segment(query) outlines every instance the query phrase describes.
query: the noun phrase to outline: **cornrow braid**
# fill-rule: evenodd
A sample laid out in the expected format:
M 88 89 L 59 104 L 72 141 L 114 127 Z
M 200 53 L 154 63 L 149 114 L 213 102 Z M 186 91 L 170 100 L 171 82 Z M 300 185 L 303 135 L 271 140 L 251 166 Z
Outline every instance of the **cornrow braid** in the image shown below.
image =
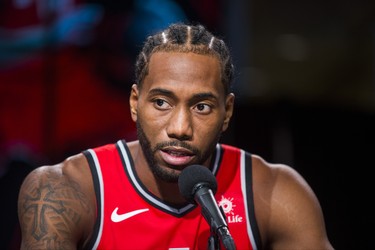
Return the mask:
M 195 25 L 191 26 L 184 24 L 172 24 L 166 29 L 148 37 L 145 42 L 143 47 L 136 60 L 135 69 L 135 82 L 140 89 L 143 81 L 148 72 L 148 66 L 152 53 L 163 51 L 164 52 L 185 52 L 183 53 L 191 52 L 204 55 L 212 55 L 217 57 L 221 64 L 221 76 L 226 94 L 230 91 L 234 73 L 234 68 L 229 50 L 224 41 L 214 36 L 202 25 Z

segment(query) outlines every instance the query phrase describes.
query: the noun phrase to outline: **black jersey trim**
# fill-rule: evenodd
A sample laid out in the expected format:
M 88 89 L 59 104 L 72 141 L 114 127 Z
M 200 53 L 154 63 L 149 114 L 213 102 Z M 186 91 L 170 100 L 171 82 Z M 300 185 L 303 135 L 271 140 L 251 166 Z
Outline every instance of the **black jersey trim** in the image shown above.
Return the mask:
M 255 216 L 254 202 L 253 183 L 253 176 L 252 171 L 253 171 L 251 154 L 247 152 L 245 152 L 245 173 L 246 187 L 248 214 L 251 222 L 250 224 L 251 228 L 254 238 L 257 249 L 262 249 L 261 240 L 259 230 Z
M 210 164 L 210 169 L 215 176 L 216 176 L 219 171 L 224 153 L 224 149 L 221 144 L 217 144 L 216 146 L 216 150 L 215 150 L 212 158 Z
M 163 211 L 176 217 L 181 217 L 183 216 L 198 206 L 189 203 L 185 206 L 178 208 L 172 206 L 166 203 L 148 191 L 146 187 L 142 183 L 139 178 L 136 174 L 133 160 L 130 153 L 129 149 L 126 144 L 125 140 L 119 140 L 116 144 L 125 172 L 130 182 L 139 195 L 147 202 L 151 205 Z M 218 168 L 220 156 L 215 156 L 215 162 L 212 168 L 214 174 L 217 172 Z M 216 152 L 217 155 L 220 148 L 218 145 Z
M 87 151 L 83 151 L 83 154 L 86 158 L 88 162 L 92 177 L 97 205 L 96 210 L 97 208 L 97 216 L 94 225 L 93 233 L 90 240 L 85 249 L 93 249 L 98 240 L 98 236 L 100 231 L 100 225 L 102 214 L 101 208 L 102 203 L 100 191 L 100 182 L 98 173 L 94 158 L 93 157 L 92 153 L 89 152 L 89 150 L 85 150 Z
M 168 204 L 167 204 L 147 190 L 147 189 L 136 174 L 135 171 L 134 163 L 129 150 L 124 140 L 121 140 L 116 143 L 116 146 L 120 154 L 120 157 L 124 167 L 125 172 L 130 182 L 139 195 L 148 203 L 153 206 L 167 213 L 177 217 L 181 217 L 196 207 L 196 206 L 192 204 L 188 204 L 185 206 L 180 208 L 176 208 Z

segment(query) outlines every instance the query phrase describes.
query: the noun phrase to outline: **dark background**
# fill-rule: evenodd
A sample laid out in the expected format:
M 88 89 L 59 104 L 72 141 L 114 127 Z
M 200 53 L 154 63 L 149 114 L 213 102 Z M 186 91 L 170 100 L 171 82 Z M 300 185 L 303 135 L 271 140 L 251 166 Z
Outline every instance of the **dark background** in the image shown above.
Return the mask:
M 371 249 L 374 218 L 372 177 L 373 173 L 375 144 L 375 4 L 370 1 L 277 1 L 245 0 L 223 1 L 206 0 L 174 1 L 103 1 L 66 0 L 47 6 L 55 1 L 22 1 L 6 0 L 0 2 L 0 191 L 1 198 L 0 223 L 0 249 L 18 249 L 20 236 L 17 215 L 17 197 L 20 184 L 28 172 L 40 165 L 56 163 L 84 149 L 115 141 L 121 138 L 135 139 L 134 126 L 129 116 L 128 96 L 133 77 L 134 58 L 147 35 L 176 21 L 200 22 L 228 43 L 232 51 L 237 71 L 234 89 L 236 96 L 236 110 L 229 130 L 224 135 L 221 141 L 237 145 L 270 161 L 288 164 L 301 173 L 311 186 L 321 202 L 329 238 L 336 249 Z

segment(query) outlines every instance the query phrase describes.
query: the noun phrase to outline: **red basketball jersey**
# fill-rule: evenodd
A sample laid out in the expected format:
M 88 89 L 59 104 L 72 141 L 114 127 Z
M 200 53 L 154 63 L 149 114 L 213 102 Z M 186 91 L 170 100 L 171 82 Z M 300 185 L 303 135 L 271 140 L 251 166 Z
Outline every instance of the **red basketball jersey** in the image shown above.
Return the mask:
M 84 154 L 87 158 L 92 172 L 97 202 L 97 218 L 90 247 L 94 249 L 181 249 L 207 249 L 210 232 L 210 227 L 201 214 L 201 210 L 199 206 L 191 204 L 178 208 L 172 206 L 150 193 L 140 181 L 135 171 L 134 164 L 125 141 L 121 140 L 116 143 L 85 151 Z M 260 245 L 260 239 L 254 213 L 252 183 L 252 170 L 250 154 L 242 150 L 226 145 L 218 144 L 212 164 L 211 169 L 217 180 L 218 188 L 215 198 L 219 206 L 222 206 L 226 216 L 229 230 L 235 242 L 237 249 L 258 249 Z

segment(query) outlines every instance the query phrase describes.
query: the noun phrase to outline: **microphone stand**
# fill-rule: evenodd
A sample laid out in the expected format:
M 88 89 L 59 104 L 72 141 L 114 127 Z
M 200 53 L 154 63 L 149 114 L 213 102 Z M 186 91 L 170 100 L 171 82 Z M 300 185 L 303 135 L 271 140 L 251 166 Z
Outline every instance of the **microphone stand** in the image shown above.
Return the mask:
M 220 246 L 219 244 L 219 240 L 217 235 L 214 231 L 212 226 L 211 225 L 210 233 L 210 237 L 208 239 L 208 249 L 206 250 L 217 250 L 221 249 L 218 247 Z
M 220 243 L 228 250 L 235 250 L 236 248 L 233 240 L 231 237 L 229 238 L 224 239 L 225 242 L 221 242 L 223 239 L 219 239 L 218 235 L 215 230 L 214 228 L 213 221 L 211 221 L 210 226 L 210 236 L 208 239 L 208 246 L 207 250 L 220 250 Z M 219 205 L 219 209 L 225 220 L 226 220 L 226 217 L 222 207 L 220 206 Z M 225 229 L 229 236 L 229 232 L 226 227 L 225 228 L 221 228 L 217 229 L 220 230 Z

